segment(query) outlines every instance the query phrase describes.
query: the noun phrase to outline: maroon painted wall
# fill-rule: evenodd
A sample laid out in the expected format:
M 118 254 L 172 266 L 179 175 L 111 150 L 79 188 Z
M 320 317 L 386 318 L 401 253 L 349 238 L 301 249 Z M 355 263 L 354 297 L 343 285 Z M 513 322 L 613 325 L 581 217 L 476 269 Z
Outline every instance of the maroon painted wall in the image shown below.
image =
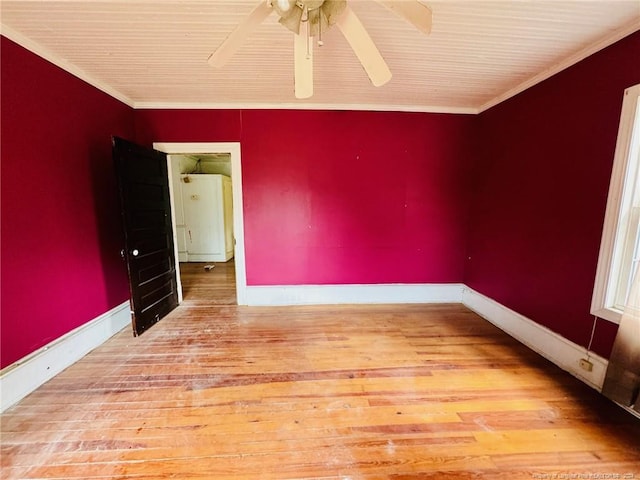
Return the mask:
M 1 367 L 5 366 L 129 299 L 126 271 L 119 257 L 121 234 L 114 175 L 112 170 L 110 138 L 112 134 L 133 137 L 133 110 L 127 106 L 2 37 L 1 42 L 1 199 Z
M 468 174 L 473 151 L 475 116 L 385 112 L 252 110 L 248 111 L 168 111 L 136 110 L 137 140 L 142 143 L 183 141 L 241 141 L 242 157 L 247 281 L 249 285 L 414 283 L 429 282 L 438 283 L 461 282 L 463 278 L 467 209 L 469 201 Z
M 640 82 L 640 33 L 636 33 L 480 115 L 479 129 L 483 151 L 474 176 L 475 190 L 472 206 L 469 240 L 470 247 L 465 279 L 468 285 L 580 345 L 588 345 L 593 319 L 589 312 L 622 100 L 623 89 Z M 598 353 L 608 357 L 617 326 L 601 319 L 598 324 L 593 346 Z

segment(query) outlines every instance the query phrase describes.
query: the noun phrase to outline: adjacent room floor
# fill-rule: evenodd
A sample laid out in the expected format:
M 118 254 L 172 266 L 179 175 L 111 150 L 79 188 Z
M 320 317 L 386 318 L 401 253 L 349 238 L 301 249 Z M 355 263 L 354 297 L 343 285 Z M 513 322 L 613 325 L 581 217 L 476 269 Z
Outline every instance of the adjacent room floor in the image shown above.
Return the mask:
M 183 306 L 237 305 L 236 288 L 235 263 L 233 259 L 227 262 L 191 263 L 180 263 L 180 273 L 183 295 Z
M 2 478 L 116 479 L 254 479 L 591 478 L 640 478 L 640 421 L 460 305 L 374 305 L 352 306 L 252 307 L 210 303 L 191 294 L 209 287 L 186 286 L 184 304 L 138 339 L 127 328 L 2 415 Z

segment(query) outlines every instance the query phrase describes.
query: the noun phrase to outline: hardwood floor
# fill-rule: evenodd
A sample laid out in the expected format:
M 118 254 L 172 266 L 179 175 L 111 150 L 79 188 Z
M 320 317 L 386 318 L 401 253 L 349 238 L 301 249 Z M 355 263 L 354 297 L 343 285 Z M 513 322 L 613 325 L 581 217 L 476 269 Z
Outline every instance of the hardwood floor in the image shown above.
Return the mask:
M 2 415 L 2 479 L 214 479 L 449 479 L 640 478 L 640 422 L 460 305 L 319 306 L 266 308 L 198 304 L 195 297 L 137 339 L 127 328 Z
M 183 291 L 183 306 L 191 306 L 232 305 L 237 304 L 236 289 L 235 264 L 233 259 L 227 262 L 189 263 L 180 263 L 180 275 Z M 204 267 L 214 265 L 214 268 L 209 269 Z

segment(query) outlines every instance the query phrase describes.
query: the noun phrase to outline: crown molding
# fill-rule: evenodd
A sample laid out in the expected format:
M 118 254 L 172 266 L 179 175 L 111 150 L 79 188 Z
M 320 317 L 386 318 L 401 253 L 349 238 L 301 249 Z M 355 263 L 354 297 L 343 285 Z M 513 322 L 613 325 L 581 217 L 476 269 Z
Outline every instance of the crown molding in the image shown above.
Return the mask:
M 478 108 L 417 105 L 359 104 L 334 104 L 312 103 L 218 103 L 160 102 L 135 102 L 134 109 L 195 109 L 221 110 L 225 109 L 236 110 L 246 109 L 294 110 L 336 110 L 398 112 L 435 113 L 462 114 L 479 114 Z
M 633 33 L 640 30 L 640 20 L 635 20 L 616 30 L 592 44 L 586 47 L 556 63 L 534 76 L 490 100 L 478 108 L 476 112 L 481 113 L 491 108 L 541 82 L 564 70 Z
M 93 77 L 80 68 L 68 61 L 63 59 L 38 43 L 18 32 L 8 27 L 4 24 L 0 24 L 0 34 L 11 40 L 26 49 L 55 65 L 74 76 L 127 105 L 134 108 L 134 101 L 109 85 Z

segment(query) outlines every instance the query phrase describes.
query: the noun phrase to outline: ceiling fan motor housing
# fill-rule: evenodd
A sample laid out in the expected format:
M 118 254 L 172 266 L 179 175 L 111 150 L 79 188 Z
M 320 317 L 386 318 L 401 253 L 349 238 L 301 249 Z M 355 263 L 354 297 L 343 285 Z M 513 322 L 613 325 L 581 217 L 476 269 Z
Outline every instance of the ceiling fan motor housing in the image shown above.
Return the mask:
M 344 11 L 346 7 L 346 0 L 274 0 L 272 3 L 273 8 L 280 17 L 279 22 L 287 28 L 297 34 L 300 34 L 300 27 L 303 22 L 309 22 L 309 36 L 314 37 L 319 37 L 323 31 L 336 23 L 339 17 Z

